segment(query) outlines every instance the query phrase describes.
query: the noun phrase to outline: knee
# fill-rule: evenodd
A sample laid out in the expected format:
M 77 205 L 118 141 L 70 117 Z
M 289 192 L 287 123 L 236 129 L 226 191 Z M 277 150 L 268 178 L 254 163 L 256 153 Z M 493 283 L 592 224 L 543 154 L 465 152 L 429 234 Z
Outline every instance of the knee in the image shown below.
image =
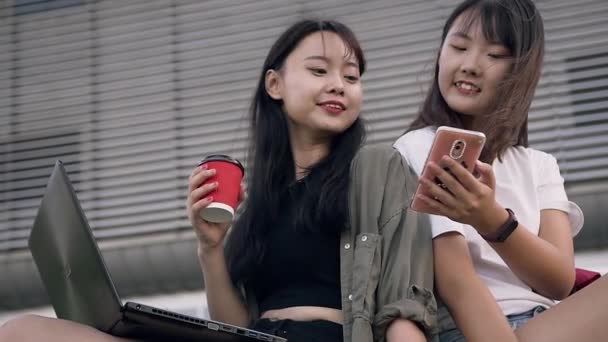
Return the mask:
M 39 323 L 45 319 L 40 316 L 28 314 L 10 320 L 1 325 L 0 326 L 0 342 L 19 341 L 28 341 L 28 332 L 34 331 Z

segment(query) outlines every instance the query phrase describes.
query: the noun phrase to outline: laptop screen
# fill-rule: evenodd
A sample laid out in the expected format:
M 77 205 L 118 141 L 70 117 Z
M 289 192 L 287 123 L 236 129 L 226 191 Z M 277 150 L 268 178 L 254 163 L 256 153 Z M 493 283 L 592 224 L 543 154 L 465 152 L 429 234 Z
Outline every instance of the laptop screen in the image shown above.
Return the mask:
M 90 229 L 86 218 L 61 161 L 57 161 L 49 180 L 29 238 L 29 247 L 49 296 L 57 317 L 82 323 L 108 332 L 120 318 L 122 303 L 113 284 Z
M 98 329 L 105 332 L 128 336 L 153 332 L 174 336 L 178 336 L 180 340 L 192 335 L 193 340 L 200 340 L 201 335 L 204 339 L 233 338 L 237 335 L 245 336 L 249 340 L 276 341 L 286 341 L 283 338 L 223 323 L 204 320 L 174 313 L 163 314 L 164 311 L 134 303 L 136 310 L 124 308 L 114 286 L 80 204 L 62 163 L 58 160 L 50 177 L 29 238 L 29 247 L 58 318 L 75 321 Z M 122 321 L 123 313 L 130 314 L 132 318 Z M 145 312 L 138 308 L 150 308 Z

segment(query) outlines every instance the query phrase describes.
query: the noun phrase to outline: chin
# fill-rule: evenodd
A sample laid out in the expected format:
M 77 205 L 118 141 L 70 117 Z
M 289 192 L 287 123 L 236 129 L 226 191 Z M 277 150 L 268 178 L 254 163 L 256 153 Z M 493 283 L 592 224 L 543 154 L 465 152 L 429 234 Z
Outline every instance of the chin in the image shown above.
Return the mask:
M 344 132 L 348 128 L 336 128 L 328 127 L 324 129 L 323 128 L 323 132 L 328 135 L 331 136 L 335 136 L 340 134 Z
M 330 136 L 335 136 L 341 134 L 347 130 L 350 126 L 325 126 L 327 127 L 320 128 L 320 131 L 324 133 L 325 135 Z
M 453 103 L 447 102 L 449 108 L 463 115 L 470 116 L 479 116 L 481 111 L 477 108 L 474 106 L 469 105 L 460 103 Z
M 354 121 L 353 119 L 353 121 L 345 122 L 344 121 L 338 122 L 329 122 L 319 128 L 322 130 L 330 133 L 337 134 L 341 133 L 345 131 L 351 126 L 353 125 Z

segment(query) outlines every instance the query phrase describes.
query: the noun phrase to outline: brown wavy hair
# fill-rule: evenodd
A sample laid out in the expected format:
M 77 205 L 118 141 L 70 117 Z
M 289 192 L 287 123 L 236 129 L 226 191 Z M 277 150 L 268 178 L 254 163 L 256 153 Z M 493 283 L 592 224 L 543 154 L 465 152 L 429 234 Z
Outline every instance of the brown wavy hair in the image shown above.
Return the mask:
M 486 134 L 487 140 L 480 160 L 490 164 L 496 157 L 500 160 L 503 153 L 511 146 L 528 146 L 528 114 L 541 73 L 544 51 L 544 29 L 541 15 L 531 0 L 466 0 L 451 13 L 443 28 L 441 43 L 435 65 L 434 77 L 430 88 L 416 118 L 411 124 L 406 132 L 429 126 L 439 126 L 443 125 L 480 131 Z M 440 92 L 438 82 L 439 58 L 446 36 L 457 18 L 464 15 L 464 29 L 469 30 L 473 24 L 480 23 L 485 37 L 488 41 L 498 41 L 510 50 L 513 62 L 509 75 L 500 83 L 494 104 L 487 114 L 487 120 L 475 120 L 475 127 L 466 127 L 461 114 L 451 109 L 447 104 Z

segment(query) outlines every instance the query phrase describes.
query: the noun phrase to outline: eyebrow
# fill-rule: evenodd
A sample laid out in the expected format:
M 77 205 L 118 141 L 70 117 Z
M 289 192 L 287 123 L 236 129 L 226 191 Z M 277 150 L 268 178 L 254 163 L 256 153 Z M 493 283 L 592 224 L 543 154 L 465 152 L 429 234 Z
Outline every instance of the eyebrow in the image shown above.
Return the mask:
M 314 55 L 312 56 L 306 57 L 305 60 L 321 60 L 329 64 L 330 63 L 330 59 L 324 56 L 318 56 Z M 348 66 L 352 66 L 358 68 L 360 68 L 359 67 L 358 63 L 354 62 L 349 60 L 350 61 L 346 61 L 346 65 Z
M 459 31 L 457 31 L 451 34 L 450 35 L 450 36 L 454 36 L 462 38 L 469 40 L 471 40 L 471 37 L 465 32 Z

